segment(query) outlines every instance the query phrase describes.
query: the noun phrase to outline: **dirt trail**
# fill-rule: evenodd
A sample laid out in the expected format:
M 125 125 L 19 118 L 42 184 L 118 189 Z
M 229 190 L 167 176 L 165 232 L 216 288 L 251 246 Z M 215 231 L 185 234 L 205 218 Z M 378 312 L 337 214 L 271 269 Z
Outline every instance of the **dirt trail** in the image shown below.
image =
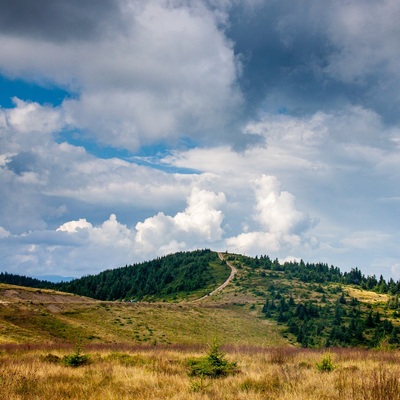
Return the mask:
M 229 277 L 228 278 L 224 283 L 214 290 L 208 294 L 204 296 L 193 301 L 194 302 L 196 302 L 204 299 L 210 296 L 211 296 L 225 288 L 233 279 L 237 272 L 237 269 L 228 261 L 226 261 L 227 265 L 231 268 L 231 272 Z M 224 258 L 223 253 L 218 253 L 219 258 L 222 260 L 224 260 Z

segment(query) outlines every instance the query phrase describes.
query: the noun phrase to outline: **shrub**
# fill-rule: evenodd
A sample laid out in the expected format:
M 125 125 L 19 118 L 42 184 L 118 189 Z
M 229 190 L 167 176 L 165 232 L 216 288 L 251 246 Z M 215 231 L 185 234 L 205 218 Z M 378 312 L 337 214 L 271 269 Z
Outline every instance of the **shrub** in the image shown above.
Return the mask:
M 325 353 L 322 358 L 320 362 L 316 364 L 317 369 L 321 372 L 329 372 L 334 370 L 335 368 L 334 363 L 333 365 L 332 357 L 330 353 Z
M 89 357 L 90 356 L 77 353 L 72 353 L 74 354 L 67 355 L 62 358 L 62 363 L 66 366 L 72 367 L 76 367 L 86 365 L 90 362 Z
M 75 352 L 73 354 L 67 355 L 62 358 L 62 361 L 63 365 L 71 367 L 77 367 L 89 364 L 90 360 L 88 355 L 81 354 L 81 343 L 79 339 Z
M 224 377 L 238 372 L 237 365 L 235 362 L 229 362 L 226 358 L 224 353 L 220 352 L 219 348 L 215 340 L 214 341 L 209 352 L 206 356 L 195 359 L 189 359 L 188 362 L 189 372 L 189 376 L 208 377 L 213 378 Z

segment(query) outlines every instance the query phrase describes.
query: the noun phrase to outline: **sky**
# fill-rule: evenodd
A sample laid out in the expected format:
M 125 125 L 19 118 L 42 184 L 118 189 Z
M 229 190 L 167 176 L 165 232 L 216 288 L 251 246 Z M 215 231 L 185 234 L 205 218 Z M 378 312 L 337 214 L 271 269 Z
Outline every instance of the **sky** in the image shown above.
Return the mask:
M 70 0 L 0 1 L 0 271 L 31 276 L 57 275 L 78 277 L 159 257 L 173 252 L 205 248 L 251 255 L 267 255 L 282 262 L 292 260 L 328 263 L 346 271 L 358 267 L 366 274 L 400 279 L 400 34 L 400 3 L 396 0 L 339 0 L 328 2 L 317 0 Z

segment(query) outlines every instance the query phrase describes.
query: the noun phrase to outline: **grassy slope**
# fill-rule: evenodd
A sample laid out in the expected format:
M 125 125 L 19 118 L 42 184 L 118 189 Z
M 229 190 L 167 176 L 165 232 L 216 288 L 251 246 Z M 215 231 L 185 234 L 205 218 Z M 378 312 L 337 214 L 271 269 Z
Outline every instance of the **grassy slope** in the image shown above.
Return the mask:
M 191 294 L 181 303 L 172 302 L 136 303 L 102 302 L 82 297 L 52 291 L 14 287 L 0 284 L 0 342 L 22 343 L 27 342 L 48 343 L 67 342 L 74 343 L 80 338 L 87 343 L 178 344 L 209 344 L 214 336 L 222 343 L 237 345 L 293 345 L 296 341 L 289 334 L 282 335 L 284 327 L 263 317 L 261 309 L 268 294 L 268 286 L 272 284 L 284 291 L 290 291 L 296 300 L 313 299 L 319 303 L 321 296 L 316 286 L 293 280 L 288 281 L 282 274 L 248 268 L 239 257 L 233 262 L 239 270 L 233 282 L 221 292 L 196 303 L 189 302 L 200 294 Z M 343 286 L 344 291 L 351 297 L 356 297 L 363 302 L 363 309 L 369 304 L 383 315 L 387 314 L 385 307 L 387 296 Z M 336 301 L 335 285 L 325 285 L 328 302 Z
M 287 342 L 279 335 L 279 330 L 275 324 L 271 324 L 250 312 L 248 305 L 222 304 L 208 302 L 188 303 L 136 303 L 100 302 L 78 296 L 67 295 L 51 291 L 24 288 L 0 284 L 0 342 L 23 343 L 45 342 L 49 343 L 68 342 L 74 343 L 80 338 L 86 343 L 127 343 L 168 344 L 172 343 L 191 344 L 201 344 L 210 343 L 214 337 L 227 344 L 283 345 Z

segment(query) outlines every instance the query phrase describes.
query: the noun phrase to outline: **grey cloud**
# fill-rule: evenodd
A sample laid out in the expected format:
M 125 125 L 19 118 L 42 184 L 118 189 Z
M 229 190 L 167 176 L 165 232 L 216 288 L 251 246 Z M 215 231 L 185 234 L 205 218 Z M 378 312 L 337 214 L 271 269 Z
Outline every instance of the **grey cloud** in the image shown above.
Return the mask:
M 7 162 L 7 167 L 13 172 L 18 175 L 22 175 L 25 172 L 34 171 L 34 165 L 36 162 L 36 158 L 34 154 L 30 152 L 21 152 L 11 157 L 9 162 Z
M 244 65 L 241 86 L 247 98 L 248 111 L 256 114 L 260 106 L 270 112 L 288 112 L 294 115 L 311 114 L 318 110 L 329 110 L 345 104 L 359 104 L 379 112 L 388 123 L 399 122 L 397 110 L 400 104 L 399 87 L 399 66 L 398 45 L 400 38 L 400 31 L 398 21 L 400 14 L 400 4 L 395 1 L 372 2 L 368 0 L 360 0 L 329 2 L 322 2 L 318 0 L 309 0 L 298 2 L 284 0 L 260 2 L 250 12 L 238 2 L 231 10 L 228 34 L 235 44 L 235 52 L 242 55 Z
M 125 14 L 111 23 L 118 22 L 111 34 L 100 37 L 97 41 L 61 42 L 51 42 L 51 31 L 47 31 L 35 41 L 27 32 L 19 37 L 0 34 L 0 45 L 2 49 L 0 69 L 10 76 L 49 82 L 69 88 L 78 94 L 74 98 L 64 101 L 62 107 L 71 126 L 82 130 L 103 144 L 135 150 L 144 144 L 149 144 L 163 140 L 172 142 L 183 136 L 189 136 L 197 142 L 236 142 L 237 138 L 243 139 L 239 126 L 241 115 L 242 96 L 237 86 L 237 78 L 240 67 L 232 48 L 232 44 L 226 37 L 219 23 L 219 18 L 201 2 L 170 2 L 162 0 L 143 2 L 133 0 L 121 3 Z
M 7 34 L 42 39 L 49 41 L 62 41 L 92 39 L 99 37 L 112 24 L 117 20 L 121 20 L 121 11 L 119 7 L 119 1 L 109 0 L 35 0 L 31 1 L 21 0 L 13 0 L 0 2 L 0 32 Z

